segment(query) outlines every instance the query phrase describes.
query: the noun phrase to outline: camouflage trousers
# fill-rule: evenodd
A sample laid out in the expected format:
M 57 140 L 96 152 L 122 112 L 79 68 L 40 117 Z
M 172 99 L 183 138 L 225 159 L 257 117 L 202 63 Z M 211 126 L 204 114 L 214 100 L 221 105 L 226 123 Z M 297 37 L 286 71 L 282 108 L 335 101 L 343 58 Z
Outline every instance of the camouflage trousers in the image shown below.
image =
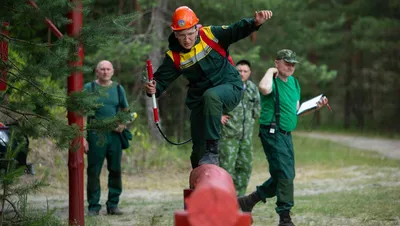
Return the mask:
M 241 140 L 236 138 L 226 138 L 222 137 L 220 141 L 220 157 L 219 155 L 220 166 L 230 173 L 234 182 L 235 188 L 239 197 L 245 195 L 247 187 L 251 174 L 252 170 L 253 154 L 252 139 L 250 138 Z

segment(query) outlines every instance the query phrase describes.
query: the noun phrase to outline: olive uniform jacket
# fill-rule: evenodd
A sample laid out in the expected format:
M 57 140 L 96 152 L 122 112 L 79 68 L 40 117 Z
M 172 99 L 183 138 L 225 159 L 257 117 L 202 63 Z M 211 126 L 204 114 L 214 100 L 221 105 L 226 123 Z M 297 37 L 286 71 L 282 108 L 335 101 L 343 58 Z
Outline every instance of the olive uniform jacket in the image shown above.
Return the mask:
M 182 74 L 189 82 L 186 103 L 190 110 L 201 104 L 201 98 L 204 92 L 209 88 L 224 84 L 231 84 L 240 88 L 243 86 L 240 75 L 234 66 L 230 64 L 227 58 L 222 56 L 221 54 L 209 46 L 198 36 L 195 44 L 190 51 L 182 48 L 173 32 L 169 37 L 169 48 L 162 63 L 158 69 L 154 74 L 154 78 L 157 82 L 156 93 L 157 98 L 168 86 L 168 85 Z M 258 30 L 259 27 L 256 27 L 254 19 L 243 19 L 228 26 L 206 26 L 202 28 L 208 38 L 219 44 L 223 48 L 227 50 L 230 45 L 248 36 L 253 32 Z M 172 51 L 179 52 L 180 58 L 180 66 L 178 69 L 174 63 Z

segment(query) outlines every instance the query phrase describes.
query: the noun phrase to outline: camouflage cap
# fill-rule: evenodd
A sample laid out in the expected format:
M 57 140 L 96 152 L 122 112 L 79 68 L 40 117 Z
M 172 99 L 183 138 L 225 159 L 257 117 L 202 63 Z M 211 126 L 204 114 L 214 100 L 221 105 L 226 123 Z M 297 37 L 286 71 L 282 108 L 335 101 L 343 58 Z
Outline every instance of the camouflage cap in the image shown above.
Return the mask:
M 282 59 L 289 63 L 299 63 L 296 59 L 296 53 L 294 51 L 287 49 L 282 49 L 277 52 L 276 60 L 278 60 Z

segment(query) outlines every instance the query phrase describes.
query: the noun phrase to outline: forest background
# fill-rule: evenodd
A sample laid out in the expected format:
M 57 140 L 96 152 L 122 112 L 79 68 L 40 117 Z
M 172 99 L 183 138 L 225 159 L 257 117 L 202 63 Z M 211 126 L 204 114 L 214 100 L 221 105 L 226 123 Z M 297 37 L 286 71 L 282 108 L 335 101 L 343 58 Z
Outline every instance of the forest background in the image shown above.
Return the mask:
M 0 61 L 0 70 L 8 69 L 7 90 L 2 93 L 0 105 L 1 122 L 17 122 L 21 127 L 21 131 L 32 139 L 31 161 L 38 162 L 42 161 L 51 164 L 38 171 L 44 173 L 48 167 L 58 173 L 52 182 L 66 180 L 66 153 L 54 156 L 53 150 L 66 151 L 70 140 L 77 135 L 77 127 L 68 126 L 66 115 L 67 109 L 92 114 L 94 94 L 80 93 L 67 96 L 67 78 L 72 69 L 68 67 L 67 61 L 75 58 L 71 50 L 79 41 L 83 42 L 85 55 L 83 71 L 85 83 L 94 80 L 93 69 L 100 60 L 106 59 L 113 62 L 115 69 L 114 79 L 125 87 L 132 111 L 138 112 L 138 117 L 130 127 L 134 135 L 133 148 L 127 150 L 124 161 L 125 173 L 130 174 L 176 167 L 190 169 L 187 159 L 190 144 L 178 148 L 186 151 L 185 158 L 180 157 L 175 147 L 166 144 L 154 125 L 151 99 L 146 96 L 142 88 L 147 76 L 145 61 L 151 59 L 154 71 L 162 61 L 168 46 L 167 39 L 171 31 L 169 27 L 172 13 L 178 6 L 187 5 L 195 11 L 202 25 L 228 25 L 245 17 L 253 17 L 255 10 L 272 9 L 274 16 L 261 27 L 259 31 L 231 46 L 229 51 L 234 60 L 247 59 L 252 63 L 252 80 L 258 84 L 268 67 L 273 66 L 274 56 L 279 49 L 288 48 L 295 51 L 301 63 L 296 66 L 295 77 L 299 79 L 302 89 L 301 99 L 305 100 L 322 93 L 328 97 L 333 112 L 324 109 L 300 120 L 298 129 L 374 135 L 398 138 L 400 133 L 400 14 L 400 2 L 395 0 L 318 0 L 298 1 L 264 0 L 223 0 L 219 1 L 195 0 L 94 0 L 84 1 L 83 34 L 77 39 L 66 36 L 66 27 L 69 22 L 65 17 L 72 5 L 66 0 L 37 0 L 38 9 L 33 8 L 23 0 L 2 0 L 0 10 L 1 28 L 9 31 L 9 35 L 0 35 L 0 39 L 9 42 L 9 59 Z M 189 138 L 189 111 L 185 105 L 187 82 L 184 78 L 178 78 L 158 100 L 162 129 L 171 140 L 183 141 Z M 64 35 L 62 39 L 55 38 L 43 21 L 45 17 L 51 19 Z M 5 28 L 2 22 L 9 22 L 9 27 Z M 56 169 L 64 164 L 65 170 Z
M 327 96 L 334 111 L 317 113 L 312 120 L 321 128 L 330 128 L 363 131 L 384 132 L 391 135 L 400 131 L 400 116 L 399 39 L 399 20 L 397 12 L 400 6 L 397 1 L 389 0 L 381 2 L 353 0 L 331 1 L 306 1 L 290 2 L 277 0 L 257 1 L 222 1 L 218 2 L 202 1 L 164 1 L 93 0 L 84 2 L 84 28 L 80 38 L 85 47 L 84 69 L 85 83 L 94 79 L 93 69 L 99 60 L 107 59 L 113 62 L 115 67 L 115 80 L 123 85 L 127 91 L 132 110 L 138 113 L 139 117 L 134 126 L 142 133 L 147 133 L 150 126 L 151 137 L 159 137 L 152 122 L 151 100 L 145 96 L 141 87 L 146 79 L 145 60 L 151 59 L 155 71 L 167 51 L 167 38 L 171 32 L 170 23 L 171 16 L 175 8 L 181 5 L 187 5 L 194 9 L 203 25 L 227 25 L 245 17 L 252 17 L 257 9 L 271 9 L 275 15 L 259 31 L 231 46 L 229 51 L 234 60 L 247 59 L 252 63 L 252 80 L 258 84 L 268 67 L 272 67 L 275 54 L 279 49 L 288 48 L 296 52 L 301 62 L 296 69 L 295 75 L 299 80 L 302 87 L 302 101 L 322 93 Z M 19 92 L 27 91 L 32 88 L 31 82 L 27 85 L 20 81 L 22 76 L 35 81 L 35 87 L 46 86 L 42 91 L 52 94 L 57 90 L 59 96 L 65 95 L 67 71 L 67 65 L 62 65 L 69 56 L 66 47 L 75 43 L 70 39 L 59 40 L 51 33 L 43 22 L 43 18 L 50 18 L 64 34 L 67 22 L 65 16 L 69 6 L 66 1 L 37 1 L 39 10 L 33 8 L 21 1 L 5 1 L 6 7 L 2 8 L 1 20 L 10 22 L 10 63 L 4 65 L 11 67 L 9 78 L 9 91 L 12 104 L 5 101 L 4 105 L 16 110 L 24 107 L 17 103 L 42 100 L 22 98 Z M 187 89 L 187 80 L 180 78 L 175 81 L 163 96 L 158 99 L 163 128 L 166 134 L 179 140 L 184 139 L 189 130 L 188 119 L 189 111 L 184 103 Z M 39 115 L 54 103 L 50 100 L 40 103 L 41 108 L 31 107 L 26 110 Z M 61 107 L 67 107 L 68 101 L 56 102 Z M 18 67 L 19 73 L 14 72 L 12 67 Z

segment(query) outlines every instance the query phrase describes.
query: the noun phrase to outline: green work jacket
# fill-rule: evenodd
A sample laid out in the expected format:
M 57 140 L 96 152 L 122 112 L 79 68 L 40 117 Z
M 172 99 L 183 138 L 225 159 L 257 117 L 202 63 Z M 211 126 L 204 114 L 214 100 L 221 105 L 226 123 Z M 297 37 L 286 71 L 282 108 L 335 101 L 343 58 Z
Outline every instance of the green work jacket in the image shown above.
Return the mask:
M 189 50 L 184 49 L 179 43 L 173 32 L 169 37 L 169 48 L 162 63 L 158 69 L 154 74 L 154 78 L 157 82 L 156 93 L 157 98 L 167 88 L 169 84 L 181 75 L 182 75 L 189 81 L 186 102 L 187 106 L 192 109 L 200 105 L 203 93 L 208 89 L 223 84 L 230 84 L 242 88 L 242 83 L 240 75 L 234 66 L 229 63 L 228 59 L 209 46 L 201 39 L 200 35 L 198 35 L 195 45 Z M 232 44 L 248 36 L 259 28 L 255 26 L 254 19 L 243 19 L 228 26 L 207 26 L 202 28 L 208 38 L 217 43 L 226 50 Z M 172 51 L 179 52 L 180 58 L 180 65 L 178 69 L 175 65 L 173 58 Z

